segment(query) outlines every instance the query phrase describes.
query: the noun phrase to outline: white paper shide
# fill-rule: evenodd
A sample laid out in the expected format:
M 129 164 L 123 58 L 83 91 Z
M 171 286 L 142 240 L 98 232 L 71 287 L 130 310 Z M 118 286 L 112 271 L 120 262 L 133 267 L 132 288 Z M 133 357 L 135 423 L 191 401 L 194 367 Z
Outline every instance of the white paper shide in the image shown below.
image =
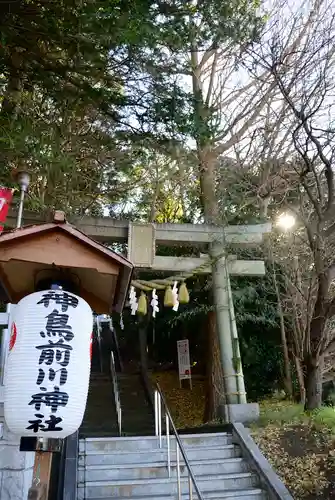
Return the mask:
M 45 290 L 24 297 L 17 305 L 14 312 L 6 373 L 4 412 L 7 425 L 12 432 L 21 436 L 33 436 L 49 438 L 63 438 L 78 430 L 82 422 L 86 405 L 90 373 L 90 348 L 93 325 L 93 315 L 90 306 L 81 298 L 71 293 L 60 290 Z

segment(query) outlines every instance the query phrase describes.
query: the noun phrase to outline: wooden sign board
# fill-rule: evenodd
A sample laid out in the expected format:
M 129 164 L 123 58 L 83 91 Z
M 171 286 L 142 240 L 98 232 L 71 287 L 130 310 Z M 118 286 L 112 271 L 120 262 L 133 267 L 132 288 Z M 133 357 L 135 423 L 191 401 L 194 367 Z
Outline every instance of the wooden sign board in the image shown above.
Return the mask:
M 191 364 L 190 366 L 189 340 L 183 340 L 177 341 L 178 363 L 179 378 L 180 386 L 181 388 L 182 384 L 182 380 L 189 380 L 191 389 L 192 389 Z

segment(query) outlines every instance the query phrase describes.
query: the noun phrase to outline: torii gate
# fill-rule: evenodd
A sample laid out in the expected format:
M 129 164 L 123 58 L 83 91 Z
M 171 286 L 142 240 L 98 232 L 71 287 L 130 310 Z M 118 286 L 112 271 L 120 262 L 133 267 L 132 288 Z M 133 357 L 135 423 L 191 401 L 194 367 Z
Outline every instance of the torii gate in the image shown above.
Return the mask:
M 237 367 L 233 360 L 240 357 L 229 275 L 246 276 L 263 276 L 265 272 L 264 262 L 260 260 L 238 260 L 235 256 L 226 254 L 227 246 L 242 246 L 253 247 L 262 243 L 264 234 L 271 232 L 271 224 L 241 225 L 229 225 L 224 228 L 202 224 L 143 224 L 116 220 L 106 217 L 98 218 L 86 217 L 70 219 L 75 226 L 91 237 L 106 244 L 117 242 L 128 242 L 128 259 L 138 268 L 181 273 L 191 271 L 208 261 L 208 256 L 192 257 L 164 257 L 156 255 L 156 245 L 187 245 L 198 246 L 209 245 L 209 253 L 212 265 L 202 271 L 206 273 L 213 273 L 213 291 L 216 313 L 222 365 L 225 381 L 226 404 L 224 410 L 227 421 L 246 422 L 257 418 L 259 410 L 257 403 L 247 404 L 241 363 Z M 36 224 L 44 221 L 42 217 L 33 213 L 25 212 L 25 224 Z M 15 227 L 16 215 L 12 211 L 7 220 L 7 226 Z

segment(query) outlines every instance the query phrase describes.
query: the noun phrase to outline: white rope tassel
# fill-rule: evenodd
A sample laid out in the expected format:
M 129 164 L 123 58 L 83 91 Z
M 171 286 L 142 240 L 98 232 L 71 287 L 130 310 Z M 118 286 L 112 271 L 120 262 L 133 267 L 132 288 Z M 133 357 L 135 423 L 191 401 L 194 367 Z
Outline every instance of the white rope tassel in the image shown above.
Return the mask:
M 131 309 L 131 315 L 136 315 L 136 314 L 138 307 L 138 302 L 135 289 L 134 286 L 131 286 L 130 288 L 129 297 L 129 301 Z
M 177 312 L 179 308 L 178 291 L 178 283 L 179 282 L 175 281 L 172 290 L 173 296 L 173 300 L 174 304 L 172 310 L 173 308 L 173 311 Z
M 156 292 L 156 289 L 153 289 L 152 294 L 151 305 L 153 310 L 152 315 L 154 319 L 159 311 L 158 300 L 158 296 Z

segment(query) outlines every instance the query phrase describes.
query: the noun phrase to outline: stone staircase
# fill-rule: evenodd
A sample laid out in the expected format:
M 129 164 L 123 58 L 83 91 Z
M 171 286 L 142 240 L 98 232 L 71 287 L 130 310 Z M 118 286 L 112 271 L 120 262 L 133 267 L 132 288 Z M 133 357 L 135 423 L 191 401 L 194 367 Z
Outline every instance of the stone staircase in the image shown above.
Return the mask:
M 113 387 L 110 376 L 101 373 L 91 372 L 90 382 L 87 403 L 84 417 L 82 425 L 79 431 L 80 437 L 91 437 L 98 436 L 100 437 L 115 436 L 119 435 L 115 406 Z
M 122 434 L 129 436 L 148 436 L 153 435 L 155 429 L 153 408 L 151 407 L 146 394 L 142 380 L 139 374 L 118 374 L 117 378 L 122 408 Z
M 79 443 L 78 500 L 120 500 L 128 498 L 142 500 L 177 500 L 177 495 L 175 438 L 170 437 L 171 447 L 171 478 L 168 477 L 167 460 L 167 446 L 166 439 L 163 435 L 161 449 L 157 437 L 95 438 L 81 439 Z M 211 434 L 185 435 L 181 438 L 199 487 L 204 499 L 267 500 L 269 496 L 261 489 L 259 477 L 250 470 L 248 463 L 242 456 L 240 447 L 232 443 L 232 435 L 228 433 Z M 188 470 L 181 460 L 181 472 L 182 500 L 188 499 Z M 194 491 L 193 498 L 198 498 Z
M 119 436 L 113 388 L 112 382 L 110 376 L 102 373 L 92 372 L 91 374 L 89 390 L 85 413 L 82 425 L 79 432 L 81 437 L 114 437 Z M 142 382 L 139 375 L 135 374 L 118 374 L 118 384 L 122 406 L 122 434 L 129 436 L 154 435 L 154 415 L 146 396 Z

